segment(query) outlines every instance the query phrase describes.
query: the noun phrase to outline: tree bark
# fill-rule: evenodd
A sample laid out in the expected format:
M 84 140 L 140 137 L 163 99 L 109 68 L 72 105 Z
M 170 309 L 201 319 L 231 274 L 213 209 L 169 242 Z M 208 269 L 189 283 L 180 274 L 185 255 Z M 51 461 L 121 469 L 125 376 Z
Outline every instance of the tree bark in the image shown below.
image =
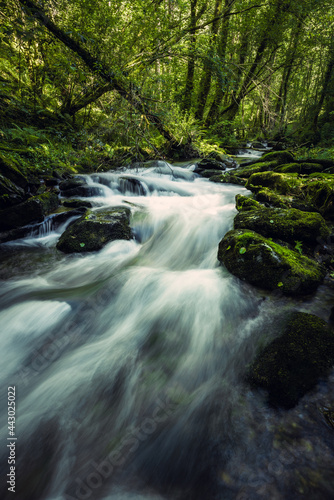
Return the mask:
M 24 7 L 60 41 L 78 55 L 87 66 L 92 71 L 112 86 L 112 89 L 117 92 L 134 107 L 137 111 L 146 116 L 148 120 L 159 132 L 164 138 L 172 144 L 177 142 L 174 136 L 168 130 L 157 115 L 150 110 L 147 104 L 143 101 L 143 97 L 139 94 L 131 89 L 131 82 L 126 82 L 121 76 L 117 76 L 113 70 L 97 58 L 91 55 L 90 52 L 82 47 L 62 30 L 54 24 L 52 20 L 46 15 L 44 11 L 31 0 L 18 0 Z

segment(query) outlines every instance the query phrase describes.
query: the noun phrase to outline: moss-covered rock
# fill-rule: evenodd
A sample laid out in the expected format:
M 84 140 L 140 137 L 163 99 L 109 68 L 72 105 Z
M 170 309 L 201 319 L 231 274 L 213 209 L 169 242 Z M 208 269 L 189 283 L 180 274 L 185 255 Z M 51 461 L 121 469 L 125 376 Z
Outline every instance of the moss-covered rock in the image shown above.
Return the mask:
M 258 161 L 263 162 L 263 161 L 267 162 L 276 161 L 278 165 L 284 164 L 291 163 L 294 161 L 294 157 L 291 152 L 285 151 L 274 151 L 276 152 L 272 152 L 264 154 Z
M 295 209 L 265 208 L 267 207 L 261 207 L 249 212 L 238 213 L 234 220 L 234 229 L 249 229 L 267 237 L 270 237 L 293 243 L 297 240 L 304 242 L 309 245 L 316 245 L 319 239 L 325 239 L 330 235 L 330 231 L 323 218 L 319 213 L 310 212 L 305 212 Z
M 280 208 L 290 208 L 292 199 L 291 197 L 289 198 L 281 196 L 277 194 L 273 191 L 268 188 L 263 188 L 256 192 L 255 196 L 256 200 L 263 203 L 267 203 L 275 207 Z
M 301 188 L 303 185 L 303 181 L 298 178 L 298 174 L 295 173 L 285 174 L 274 172 L 266 172 L 253 173 L 246 183 L 246 187 L 252 191 L 256 192 L 262 188 L 267 187 L 272 190 L 284 195 L 289 194 L 301 194 Z
M 314 163 L 291 163 L 287 164 L 281 165 L 275 168 L 275 172 L 286 173 L 297 173 L 305 175 L 308 175 L 313 173 L 322 172 L 323 168 L 320 164 Z
M 224 171 L 226 168 L 224 164 L 224 163 L 213 158 L 204 158 L 196 164 L 194 172 L 199 173 L 202 171 L 207 170 L 215 170 Z
M 227 172 L 220 175 L 215 175 L 209 178 L 210 183 L 211 182 L 220 183 L 229 183 L 243 186 L 246 184 L 246 180 L 234 174 L 235 170 L 232 172 Z
M 250 177 L 252 174 L 260 172 L 268 171 L 272 171 L 277 168 L 278 163 L 275 161 L 268 161 L 266 162 L 261 162 L 244 166 L 242 165 L 234 170 L 235 175 L 246 179 Z
M 326 273 L 325 269 L 314 261 L 294 251 L 277 244 L 255 232 L 248 230 L 230 230 L 219 243 L 218 259 L 230 272 L 239 278 L 259 287 L 270 290 L 280 289 L 287 295 L 300 295 L 313 293 L 323 280 Z
M 0 231 L 6 231 L 24 226 L 26 225 L 43 221 L 45 215 L 47 215 L 58 207 L 59 203 L 57 194 L 53 192 L 47 192 L 40 195 L 32 197 L 22 203 L 0 211 Z
M 130 211 L 127 207 L 115 207 L 111 209 L 88 210 L 84 215 L 68 227 L 61 236 L 57 244 L 57 248 L 63 252 L 67 253 L 80 252 L 86 252 L 100 250 L 106 244 L 111 241 L 119 239 L 124 239 L 128 240 L 132 238 L 132 233 L 129 225 Z
M 315 386 L 320 378 L 326 377 L 334 363 L 334 333 L 329 330 L 326 323 L 314 315 L 298 312 L 292 314 L 283 334 L 274 340 L 258 355 L 249 372 L 248 379 L 253 386 L 264 388 L 268 391 L 270 404 L 287 408 L 293 407 L 304 394 Z
M 212 169 L 208 170 L 202 170 L 199 172 L 198 172 L 201 176 L 206 178 L 210 178 L 214 176 L 221 175 L 221 171 L 219 170 L 215 170 Z
M 236 203 L 236 207 L 239 212 L 240 212 L 263 208 L 263 206 L 252 198 L 239 194 L 235 196 Z

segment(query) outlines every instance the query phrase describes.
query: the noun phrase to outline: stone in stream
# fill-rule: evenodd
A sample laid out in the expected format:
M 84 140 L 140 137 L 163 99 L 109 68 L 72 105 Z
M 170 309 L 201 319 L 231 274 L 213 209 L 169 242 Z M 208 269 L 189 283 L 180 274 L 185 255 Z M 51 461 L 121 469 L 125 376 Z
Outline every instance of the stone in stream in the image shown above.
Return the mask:
M 314 246 L 318 244 L 319 240 L 326 240 L 331 233 L 323 218 L 319 213 L 311 212 L 305 212 L 295 209 L 266 208 L 261 206 L 250 211 L 238 213 L 234 220 L 234 229 L 248 229 L 256 232 L 264 236 L 283 240 L 287 242 L 294 243 L 299 239 L 309 245 Z
M 62 201 L 62 205 L 65 207 L 74 208 L 84 207 L 87 208 L 91 208 L 94 206 L 93 205 L 90 201 L 86 200 L 74 199 L 66 199 Z
M 120 177 L 119 180 L 119 185 L 120 191 L 124 194 L 128 192 L 133 193 L 134 193 L 140 196 L 144 196 L 146 195 L 146 191 L 143 186 L 140 180 L 137 179 L 133 177 Z
M 326 323 L 316 316 L 300 312 L 293 312 L 282 335 L 275 339 L 257 356 L 248 373 L 247 378 L 253 387 L 265 388 L 268 392 L 269 401 L 272 405 L 287 408 L 291 408 L 296 405 L 301 397 L 308 391 L 315 387 L 319 379 L 327 376 L 334 364 L 334 332 L 330 331 Z
M 32 197 L 22 203 L 0 211 L 0 231 L 7 231 L 30 224 L 43 221 L 45 215 L 49 214 L 58 207 L 59 203 L 58 197 L 55 192 L 47 192 L 40 195 Z
M 218 260 L 233 274 L 239 278 L 248 282 L 253 285 L 269 290 L 279 290 L 288 295 L 303 295 L 313 293 L 322 282 L 326 273 L 325 269 L 316 262 L 294 251 L 275 243 L 255 232 L 246 229 L 230 230 L 219 243 Z
M 200 173 L 205 170 L 215 170 L 222 171 L 226 170 L 226 166 L 222 162 L 212 158 L 204 158 L 196 164 L 194 172 L 196 173 Z
M 110 209 L 87 210 L 85 214 L 69 226 L 61 236 L 57 244 L 57 249 L 65 253 L 81 252 L 86 252 L 99 250 L 109 242 L 114 240 L 121 239 L 130 240 L 133 236 L 129 225 L 130 215 L 130 210 L 125 207 L 114 207 Z

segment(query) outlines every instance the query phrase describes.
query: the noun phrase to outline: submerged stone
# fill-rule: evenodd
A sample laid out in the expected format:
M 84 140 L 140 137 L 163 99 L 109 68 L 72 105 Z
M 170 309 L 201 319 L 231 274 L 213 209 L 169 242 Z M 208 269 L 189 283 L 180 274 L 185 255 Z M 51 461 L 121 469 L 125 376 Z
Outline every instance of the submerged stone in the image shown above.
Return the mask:
M 109 242 L 114 240 L 121 239 L 130 240 L 133 236 L 129 225 L 130 215 L 130 210 L 125 207 L 115 207 L 111 209 L 88 210 L 85 214 L 68 227 L 61 236 L 57 244 L 57 248 L 65 253 L 81 252 L 86 252 L 99 250 Z
M 324 268 L 314 261 L 294 251 L 284 247 L 268 239 L 253 231 L 242 229 L 229 231 L 219 243 L 218 260 L 233 274 L 239 278 L 248 282 L 253 285 L 269 290 L 279 290 L 288 295 L 301 295 L 313 293 L 324 279 L 326 272 Z
M 295 209 L 265 208 L 267 207 L 261 207 L 249 212 L 238 213 L 234 220 L 234 229 L 249 229 L 267 237 L 277 238 L 294 244 L 297 239 L 310 245 L 316 245 L 319 239 L 325 239 L 330 235 L 330 231 L 323 218 L 319 213 L 310 212 L 305 212 Z
M 257 357 L 251 367 L 247 378 L 253 386 L 263 388 L 268 391 L 270 403 L 276 406 L 290 408 L 296 405 L 301 397 L 308 391 L 315 387 L 319 379 L 327 376 L 334 363 L 334 334 L 323 320 L 314 315 L 298 312 L 294 312 L 290 318 L 282 335 L 271 342 Z

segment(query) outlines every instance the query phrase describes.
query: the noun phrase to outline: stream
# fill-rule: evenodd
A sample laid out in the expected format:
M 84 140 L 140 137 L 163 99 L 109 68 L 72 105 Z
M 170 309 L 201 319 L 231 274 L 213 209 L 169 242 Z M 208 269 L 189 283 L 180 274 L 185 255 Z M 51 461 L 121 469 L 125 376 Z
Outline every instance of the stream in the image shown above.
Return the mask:
M 303 301 L 261 292 L 232 276 L 217 261 L 218 242 L 234 223 L 236 193 L 248 194 L 244 187 L 209 182 L 193 173 L 194 164 L 171 166 L 161 161 L 158 167 L 82 176 L 92 187 L 98 187 L 101 195 L 88 198 L 95 207 L 126 206 L 130 208 L 134 239 L 113 241 L 96 253 L 65 255 L 55 249 L 56 242 L 70 220 L 55 230 L 49 220 L 26 238 L 3 244 L 0 249 L 1 399 L 1 478 L 8 473 L 7 387 L 16 387 L 16 494 L 8 493 L 8 485 L 1 486 L 1 499 L 30 500 L 171 500 L 334 499 L 334 434 L 323 413 L 334 401 L 334 374 L 302 399 L 296 408 L 288 411 L 272 410 L 266 403 L 265 394 L 251 390 L 244 381 L 244 374 L 259 348 L 275 337 L 281 323 L 291 309 L 314 313 L 327 321 L 329 308 L 326 287 L 320 286 L 314 298 Z

